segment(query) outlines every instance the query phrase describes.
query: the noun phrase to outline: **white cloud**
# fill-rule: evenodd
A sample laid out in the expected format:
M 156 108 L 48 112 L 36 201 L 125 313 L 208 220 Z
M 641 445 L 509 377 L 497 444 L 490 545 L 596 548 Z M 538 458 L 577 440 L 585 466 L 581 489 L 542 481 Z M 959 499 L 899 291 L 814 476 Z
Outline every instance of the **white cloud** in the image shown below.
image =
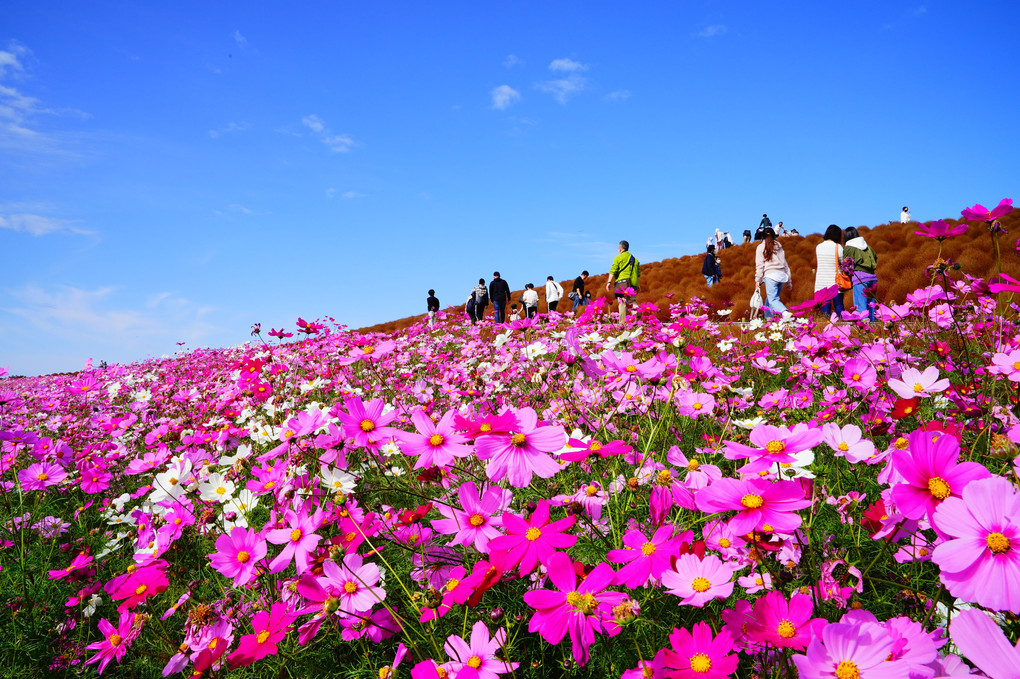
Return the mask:
M 492 103 L 491 107 L 497 110 L 505 110 L 515 103 L 520 100 L 521 96 L 518 91 L 507 85 L 502 85 L 495 88 L 490 92 Z
M 523 65 L 525 62 L 513 54 L 509 54 L 503 61 L 503 66 L 508 69 L 518 65 Z
M 549 70 L 555 71 L 570 72 L 586 71 L 589 66 L 573 60 L 569 58 L 554 59 L 548 66 Z
M 24 71 L 24 67 L 21 61 L 23 57 L 27 56 L 29 51 L 23 46 L 13 41 L 10 42 L 5 50 L 0 50 L 0 77 L 4 77 L 7 70 L 22 72 Z
M 364 197 L 366 195 L 355 191 L 347 191 L 341 194 L 341 199 L 347 200 Z
M 53 233 L 62 232 L 84 235 L 92 235 L 93 232 L 77 227 L 73 221 L 44 216 L 35 214 L 19 213 L 20 214 L 0 215 L 0 228 L 29 233 L 34 236 L 41 236 Z
M 235 42 L 238 46 L 242 48 L 247 47 L 248 43 L 247 39 L 243 36 L 239 30 L 235 30 L 233 36 Z
M 720 24 L 707 25 L 696 34 L 698 37 L 707 38 L 711 38 L 723 35 L 727 32 L 727 26 Z
M 322 119 L 315 114 L 311 114 L 302 118 L 302 124 L 314 133 L 322 143 L 329 147 L 333 152 L 346 152 L 356 145 L 352 137 L 346 134 L 333 134 Z
M 611 92 L 604 96 L 604 100 L 608 101 L 613 102 L 623 101 L 627 99 L 631 96 L 631 92 L 626 89 L 622 89 Z
M 541 91 L 550 94 L 561 104 L 565 105 L 569 99 L 579 94 L 585 89 L 587 81 L 585 78 L 573 72 L 565 78 L 539 82 L 534 86 Z
M 227 125 L 218 129 L 210 129 L 207 134 L 214 139 L 218 138 L 224 135 L 243 131 L 248 129 L 252 126 L 245 122 L 238 123 L 232 121 Z

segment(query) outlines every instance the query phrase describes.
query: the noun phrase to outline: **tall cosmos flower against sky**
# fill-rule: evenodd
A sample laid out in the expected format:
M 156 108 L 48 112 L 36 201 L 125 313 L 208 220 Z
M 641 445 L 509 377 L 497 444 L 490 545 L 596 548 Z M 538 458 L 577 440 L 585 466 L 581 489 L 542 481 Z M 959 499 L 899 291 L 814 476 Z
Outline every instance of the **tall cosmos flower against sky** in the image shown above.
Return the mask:
M 491 434 L 478 439 L 476 443 L 478 458 L 487 459 L 486 473 L 491 481 L 496 482 L 506 478 L 511 485 L 517 488 L 527 487 L 535 475 L 545 479 L 553 476 L 562 468 L 550 454 L 563 448 L 567 440 L 563 427 L 538 425 L 537 415 L 532 408 L 524 408 L 516 411 L 517 426 L 511 435 Z

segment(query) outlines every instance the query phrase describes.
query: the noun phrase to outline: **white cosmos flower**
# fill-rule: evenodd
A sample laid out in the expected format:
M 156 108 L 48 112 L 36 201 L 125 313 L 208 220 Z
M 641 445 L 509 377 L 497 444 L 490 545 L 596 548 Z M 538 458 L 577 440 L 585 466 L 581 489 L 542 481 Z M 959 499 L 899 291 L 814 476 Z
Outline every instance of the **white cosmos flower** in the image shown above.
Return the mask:
M 356 489 L 357 477 L 342 470 L 324 464 L 321 469 L 321 475 L 324 485 L 330 492 L 347 494 L 351 493 Z
M 157 475 L 153 480 L 153 489 L 149 496 L 149 500 L 154 503 L 169 498 L 175 499 L 181 496 L 192 479 L 192 463 L 187 460 L 180 460 L 175 458 L 170 464 L 167 470 Z
M 224 502 L 231 498 L 235 490 L 235 484 L 231 481 L 225 479 L 223 475 L 218 472 L 212 472 L 207 480 L 199 484 L 198 489 L 200 498 L 205 501 Z
M 732 420 L 733 424 L 738 427 L 749 430 L 753 429 L 758 426 L 767 422 L 766 418 L 760 417 L 752 417 L 754 418 L 736 419 Z
M 248 528 L 248 523 L 245 515 L 251 512 L 258 504 L 258 497 L 244 487 L 233 497 L 224 502 L 221 506 L 224 517 L 224 524 L 228 532 L 238 526 Z M 236 516 L 232 519 L 226 519 L 226 513 L 232 513 Z

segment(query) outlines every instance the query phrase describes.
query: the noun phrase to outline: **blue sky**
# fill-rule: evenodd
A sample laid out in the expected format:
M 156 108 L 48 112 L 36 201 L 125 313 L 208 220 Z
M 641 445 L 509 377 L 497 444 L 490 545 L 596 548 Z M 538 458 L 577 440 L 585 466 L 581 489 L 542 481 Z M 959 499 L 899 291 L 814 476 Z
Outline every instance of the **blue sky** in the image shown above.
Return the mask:
M 513 286 L 607 270 L 618 239 L 627 238 L 642 262 L 696 253 L 716 226 L 736 233 L 756 225 L 763 211 L 808 234 L 830 223 L 868 225 L 894 220 L 905 203 L 922 220 L 953 216 L 969 204 L 1016 197 L 1020 48 L 1007 32 L 1020 18 L 1017 2 L 573 2 L 311 3 L 135 2 L 44 3 L 15 0 L 0 5 L 0 240 L 5 256 L 0 275 L 0 365 L 20 375 L 79 369 L 87 359 L 129 362 L 198 346 L 224 346 L 247 340 L 250 323 L 292 327 L 295 319 L 331 316 L 352 328 L 423 312 L 427 288 L 434 287 L 444 305 L 463 301 L 476 279 L 498 268 Z

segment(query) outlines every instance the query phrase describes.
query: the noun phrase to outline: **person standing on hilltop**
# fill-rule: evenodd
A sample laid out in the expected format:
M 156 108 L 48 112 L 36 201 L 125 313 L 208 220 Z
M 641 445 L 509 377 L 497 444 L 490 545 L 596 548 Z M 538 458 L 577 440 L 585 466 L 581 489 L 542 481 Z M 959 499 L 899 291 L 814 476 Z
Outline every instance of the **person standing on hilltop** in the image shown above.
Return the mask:
M 770 317 L 774 314 L 781 313 L 785 318 L 791 315 L 785 306 L 780 300 L 780 293 L 785 285 L 792 282 L 791 272 L 782 246 L 777 239 L 775 232 L 770 226 L 764 229 L 764 242 L 757 246 L 755 259 L 756 263 L 755 282 L 756 289 L 764 283 L 766 292 L 766 317 Z
M 584 304 L 585 292 L 585 285 L 586 281 L 589 276 L 589 272 L 585 269 L 578 277 L 574 279 L 572 290 L 570 296 L 573 300 L 572 312 L 575 311 L 578 306 Z
M 549 312 L 556 311 L 559 302 L 563 295 L 563 288 L 559 283 L 555 281 L 553 276 L 549 275 L 545 285 L 545 295 Z
M 877 277 L 875 272 L 877 267 L 877 255 L 854 227 L 847 227 L 844 231 L 845 246 L 843 252 L 844 258 L 853 260 L 854 271 L 851 275 L 853 301 L 857 312 L 862 314 L 866 309 L 870 321 L 875 321 L 874 299 L 867 292 L 877 287 Z
M 702 269 L 702 273 L 705 277 L 707 287 L 711 287 L 721 279 L 720 261 L 716 255 L 716 251 L 714 245 L 708 245 Z
M 433 288 L 428 291 L 429 296 L 427 299 L 427 311 L 429 319 L 429 326 L 434 326 L 436 314 L 439 311 L 440 303 L 437 297 L 435 297 L 435 292 Z
M 900 217 L 900 221 L 903 225 L 911 221 L 911 216 L 908 206 L 903 206 Z
M 826 230 L 822 241 L 816 246 L 815 293 L 823 289 L 836 286 L 836 274 L 840 269 L 843 258 L 843 248 L 841 243 L 843 234 L 842 229 L 836 225 L 832 224 Z M 821 313 L 826 317 L 830 317 L 833 310 L 841 320 L 844 309 L 843 291 L 837 288 L 837 293 L 834 299 L 824 304 L 821 309 Z
M 630 294 L 629 290 L 635 293 L 640 290 L 639 283 L 640 265 L 638 261 L 629 251 L 629 243 L 625 240 L 620 240 L 618 248 L 618 254 L 613 260 L 606 286 L 606 292 L 613 290 L 619 306 L 619 323 L 623 324 L 626 320 L 627 305 L 634 302 L 635 297 Z
M 511 298 L 511 292 L 508 283 L 500 277 L 500 273 L 497 271 L 493 273 L 493 279 L 489 285 L 489 296 L 494 308 L 494 316 L 497 323 L 504 323 L 506 318 L 506 310 Z
M 488 290 L 484 278 L 480 278 L 477 285 L 473 288 L 471 295 L 474 297 L 474 320 L 481 321 L 484 319 L 485 310 L 488 304 L 489 300 Z

